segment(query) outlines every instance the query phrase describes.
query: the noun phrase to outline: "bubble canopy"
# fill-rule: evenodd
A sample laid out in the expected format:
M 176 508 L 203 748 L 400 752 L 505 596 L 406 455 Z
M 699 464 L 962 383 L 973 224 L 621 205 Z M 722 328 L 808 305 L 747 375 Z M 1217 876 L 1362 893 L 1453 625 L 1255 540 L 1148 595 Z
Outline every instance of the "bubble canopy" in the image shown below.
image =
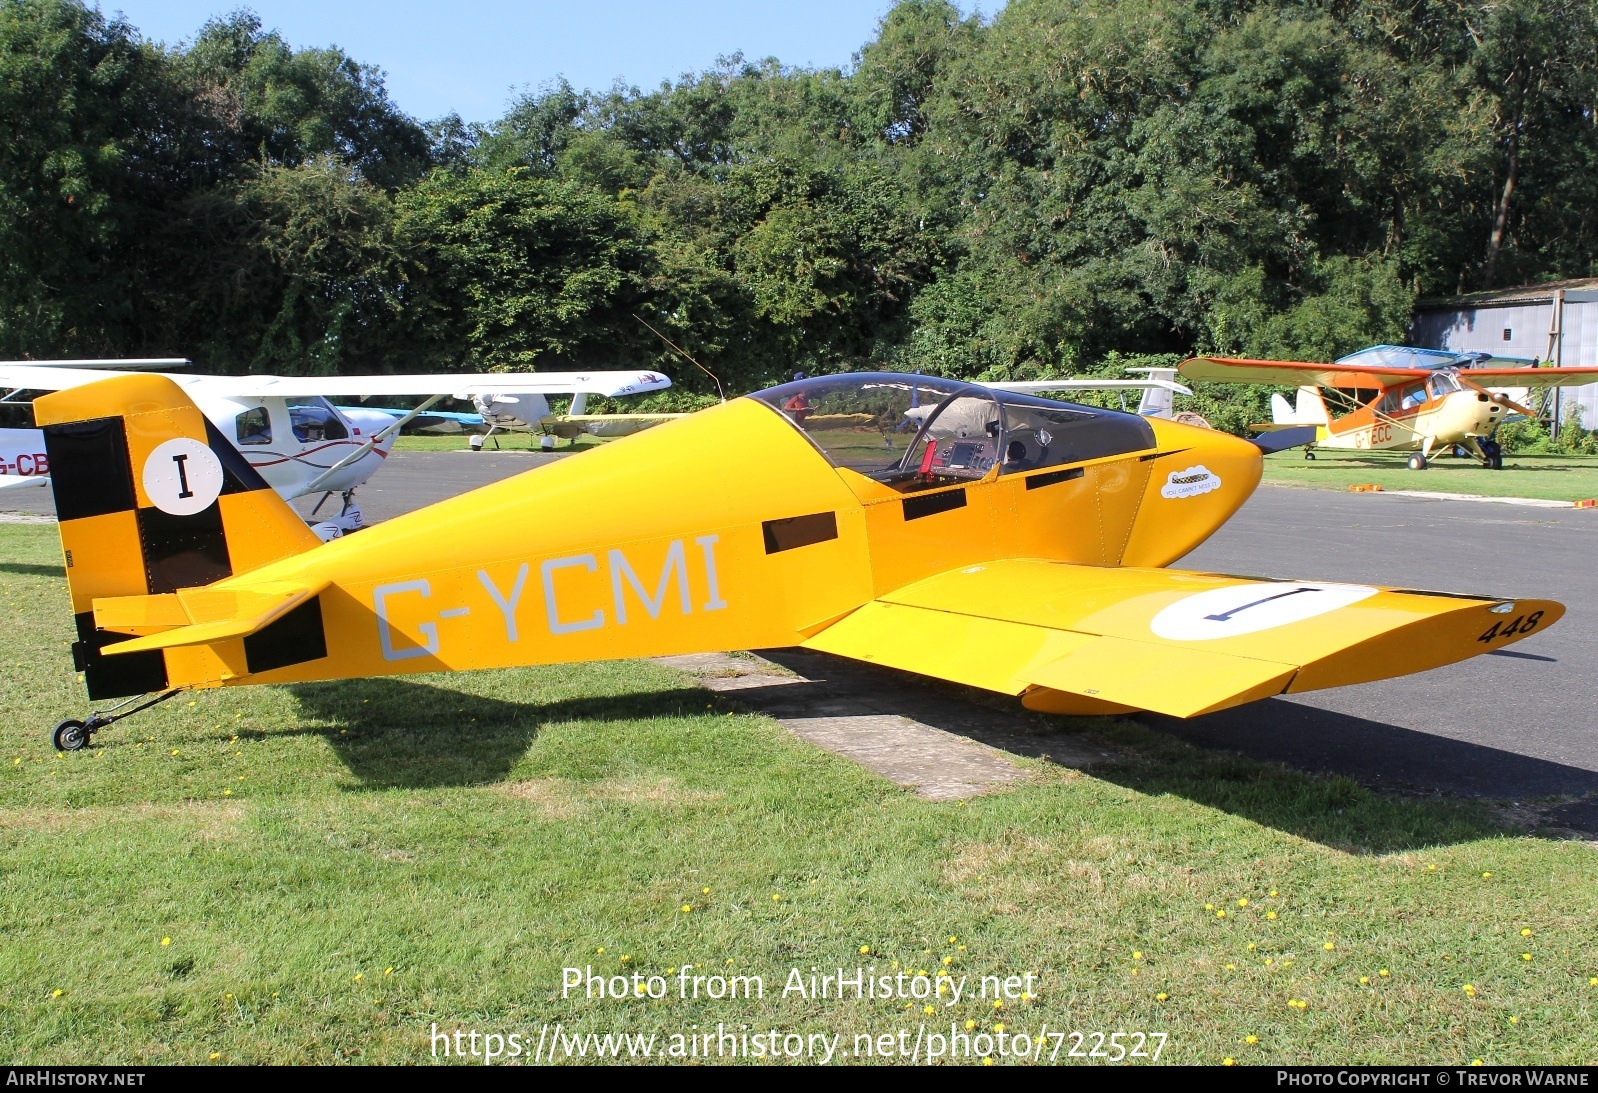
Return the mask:
M 1144 450 L 1154 447 L 1152 426 L 1136 415 L 1044 399 L 941 378 L 899 373 L 848 373 L 800 380 L 752 394 L 799 429 L 835 466 L 847 468 L 906 492 L 984 478 L 997 467 L 1000 473 L 1014 473 Z

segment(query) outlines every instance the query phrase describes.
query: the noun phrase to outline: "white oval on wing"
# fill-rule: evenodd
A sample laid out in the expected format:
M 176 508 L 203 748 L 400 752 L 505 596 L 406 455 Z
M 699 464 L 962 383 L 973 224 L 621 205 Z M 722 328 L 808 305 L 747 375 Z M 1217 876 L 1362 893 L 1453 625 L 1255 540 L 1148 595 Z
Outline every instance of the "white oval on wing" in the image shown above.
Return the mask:
M 1358 602 L 1375 595 L 1380 590 L 1367 586 L 1305 582 L 1278 582 L 1227 586 L 1188 596 L 1164 608 L 1150 621 L 1150 629 L 1157 637 L 1179 641 L 1209 640 L 1252 633 L 1312 618 Z
M 173 438 L 157 446 L 146 459 L 142 472 L 142 481 L 145 493 L 156 507 L 169 514 L 183 516 L 199 513 L 211 505 L 219 496 L 224 484 L 223 469 L 217 457 L 207 445 L 191 438 Z

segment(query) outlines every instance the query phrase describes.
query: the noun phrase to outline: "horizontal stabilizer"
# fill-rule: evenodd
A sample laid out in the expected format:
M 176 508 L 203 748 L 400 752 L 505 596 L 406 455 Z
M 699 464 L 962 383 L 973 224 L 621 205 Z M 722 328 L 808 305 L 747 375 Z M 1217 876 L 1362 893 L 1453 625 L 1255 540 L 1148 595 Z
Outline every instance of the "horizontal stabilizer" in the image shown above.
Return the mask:
M 246 637 L 262 629 L 320 593 L 329 585 L 326 581 L 313 585 L 261 585 L 239 590 L 211 587 L 184 589 L 172 594 L 98 599 L 94 605 L 95 625 L 101 630 L 142 635 L 101 649 L 104 654 L 132 653 L 185 646 L 209 644 Z
M 1318 431 L 1315 425 L 1286 427 L 1273 426 L 1261 435 L 1249 439 L 1266 455 L 1312 443 L 1316 440 Z
M 1426 670 L 1503 647 L 1548 627 L 1564 614 L 1561 604 L 1540 600 L 1513 601 L 1320 582 L 1276 581 L 1158 569 L 1091 567 L 1039 561 L 1002 561 L 955 570 L 912 584 L 863 607 L 807 640 L 806 647 L 1013 695 L 1026 695 L 1030 706 L 1061 709 L 1070 704 L 1035 701 L 1041 692 L 1057 692 L 1109 710 L 1141 708 L 1185 718 L 1270 696 L 1363 682 Z

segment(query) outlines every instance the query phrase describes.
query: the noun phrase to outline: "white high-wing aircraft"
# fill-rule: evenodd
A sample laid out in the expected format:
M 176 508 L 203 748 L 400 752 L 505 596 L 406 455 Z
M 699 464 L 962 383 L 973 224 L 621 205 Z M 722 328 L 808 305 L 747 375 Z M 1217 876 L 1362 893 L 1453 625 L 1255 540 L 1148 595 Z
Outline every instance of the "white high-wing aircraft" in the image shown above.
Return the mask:
M 188 394 L 216 429 L 284 500 L 316 493 L 343 495 L 340 514 L 313 527 L 322 538 L 334 538 L 364 525 L 351 494 L 383 464 L 401 427 L 441 398 L 511 397 L 596 394 L 614 397 L 668 388 L 668 377 L 653 371 L 569 372 L 295 377 L 166 374 Z M 0 362 L 0 423 L 27 427 L 0 428 L 0 458 L 6 485 L 47 483 L 48 463 L 41 432 L 32 427 L 31 409 L 24 400 L 28 393 L 65 390 L 134 371 L 186 364 L 182 361 Z M 416 409 L 396 416 L 383 410 L 333 406 L 327 398 L 342 396 L 358 398 L 420 396 L 426 399 Z

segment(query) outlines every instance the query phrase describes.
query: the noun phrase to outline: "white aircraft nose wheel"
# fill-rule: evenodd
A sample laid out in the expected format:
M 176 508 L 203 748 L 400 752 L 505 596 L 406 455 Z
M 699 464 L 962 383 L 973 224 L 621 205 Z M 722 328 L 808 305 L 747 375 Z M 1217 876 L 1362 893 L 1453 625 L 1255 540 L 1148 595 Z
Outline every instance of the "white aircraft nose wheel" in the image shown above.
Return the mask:
M 1418 452 L 1411 455 L 1408 460 L 1408 465 L 1409 469 L 1418 471 L 1427 469 L 1428 465 L 1427 461 L 1424 455 Z

